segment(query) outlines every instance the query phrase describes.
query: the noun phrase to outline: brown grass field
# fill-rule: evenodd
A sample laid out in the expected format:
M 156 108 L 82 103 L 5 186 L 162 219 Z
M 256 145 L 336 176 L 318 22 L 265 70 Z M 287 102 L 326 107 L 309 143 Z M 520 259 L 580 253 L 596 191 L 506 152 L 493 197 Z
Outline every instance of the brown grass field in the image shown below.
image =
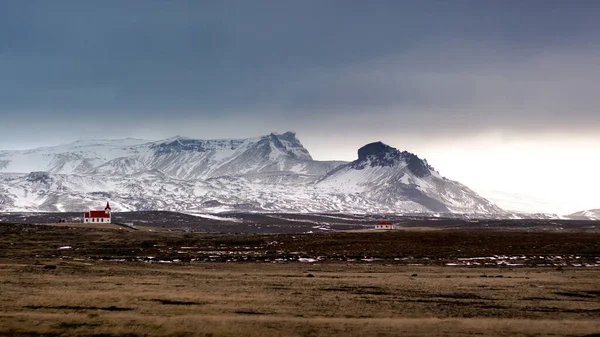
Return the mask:
M 573 267 L 570 261 L 558 261 L 560 266 L 548 266 L 543 256 L 578 254 L 577 261 L 599 261 L 600 234 L 436 231 L 380 233 L 338 233 L 311 235 L 228 235 L 130 231 L 123 229 L 87 229 L 66 227 L 0 225 L 0 336 L 382 336 L 592 336 L 600 333 L 600 267 Z M 525 254 L 530 262 L 520 266 L 444 266 L 449 260 L 503 253 L 508 255 Z M 322 254 L 335 257 L 305 264 L 288 258 L 295 253 L 315 258 Z M 233 260 L 240 252 L 255 258 L 244 262 L 211 262 L 211 256 Z M 156 259 L 138 259 L 149 254 L 161 256 Z M 356 261 L 359 252 L 371 258 Z M 286 248 L 272 242 L 284 242 Z M 534 266 L 538 258 L 543 266 Z

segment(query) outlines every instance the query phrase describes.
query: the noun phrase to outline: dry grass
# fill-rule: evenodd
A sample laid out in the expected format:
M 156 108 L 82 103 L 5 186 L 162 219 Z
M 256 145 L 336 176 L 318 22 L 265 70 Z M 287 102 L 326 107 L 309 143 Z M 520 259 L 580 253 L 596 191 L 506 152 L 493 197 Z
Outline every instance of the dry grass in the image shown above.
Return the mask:
M 284 263 L 151 264 L 90 261 L 30 260 L 3 260 L 0 265 L 0 335 L 93 336 L 331 336 L 405 335 L 409 336 L 530 335 L 565 335 L 582 336 L 600 332 L 600 287 L 597 282 L 600 272 L 597 268 L 558 270 L 552 269 L 487 269 L 334 263 L 314 264 Z
M 61 223 L 55 223 L 47 224 L 48 226 L 63 227 L 75 228 L 98 229 L 127 229 L 122 226 L 117 225 L 109 223 L 68 223 L 65 222 Z
M 487 257 L 496 255 L 525 256 L 520 263 L 529 266 L 600 265 L 600 233 L 564 232 L 487 231 L 481 230 L 387 231 L 373 231 L 357 233 L 337 232 L 322 234 L 237 234 L 187 233 L 165 229 L 161 232 L 125 229 L 102 229 L 77 226 L 66 227 L 0 224 L 0 258 L 18 259 L 41 258 L 125 259 L 129 261 L 145 260 L 150 256 L 160 260 L 205 261 L 251 261 L 296 260 L 300 257 L 325 259 L 332 261 L 346 261 L 376 258 L 391 263 L 441 265 L 456 262 L 458 258 Z M 69 245 L 72 249 L 58 249 Z

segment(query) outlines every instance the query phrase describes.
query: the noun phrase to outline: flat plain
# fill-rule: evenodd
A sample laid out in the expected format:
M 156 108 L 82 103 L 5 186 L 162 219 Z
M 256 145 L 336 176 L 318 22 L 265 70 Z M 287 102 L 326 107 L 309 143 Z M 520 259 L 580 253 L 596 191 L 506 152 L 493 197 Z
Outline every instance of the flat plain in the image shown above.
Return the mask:
M 120 227 L 109 228 L 0 224 L 0 335 L 13 336 L 396 336 L 590 336 L 600 333 L 600 233 L 499 231 L 495 230 L 458 230 L 333 232 L 314 234 L 230 234 L 192 233 L 174 230 L 131 230 Z

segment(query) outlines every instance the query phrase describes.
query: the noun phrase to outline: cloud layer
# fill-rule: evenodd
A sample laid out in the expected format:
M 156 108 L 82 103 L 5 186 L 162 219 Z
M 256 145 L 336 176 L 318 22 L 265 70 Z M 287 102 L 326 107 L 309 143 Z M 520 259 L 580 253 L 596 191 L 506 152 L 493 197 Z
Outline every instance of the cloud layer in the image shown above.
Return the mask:
M 31 1 L 3 0 L 0 11 L 0 149 L 47 145 L 82 138 L 118 138 L 130 136 L 157 139 L 178 134 L 204 138 L 247 137 L 275 131 L 295 130 L 316 158 L 353 159 L 357 147 L 368 141 L 383 140 L 402 148 L 435 156 L 452 151 L 459 145 L 486 139 L 490 148 L 517 142 L 553 145 L 548 140 L 579 146 L 571 141 L 574 137 L 591 139 L 581 156 L 596 156 L 594 139 L 600 131 L 600 66 L 600 2 L 592 0 L 570 1 L 529 0 L 477 1 L 314 0 L 150 1 L 141 0 L 84 2 L 75 0 Z M 488 135 L 499 135 L 491 142 Z
M 278 129 L 310 129 L 316 122 L 325 127 L 375 128 L 380 133 L 383 127 L 403 132 L 446 133 L 478 133 L 485 129 L 524 132 L 566 130 L 592 132 L 600 126 L 596 89 L 600 81 L 599 55 L 600 5 L 594 1 L 567 2 L 561 1 L 452 1 L 379 1 L 371 3 L 360 1 L 237 1 L 211 3 L 190 1 L 152 2 L 134 0 L 87 3 L 76 1 L 5 1 L 0 22 L 0 111 L 4 118 L 2 132 L 15 132 L 9 123 L 21 127 L 51 115 L 57 123 L 66 121 L 82 128 L 100 115 L 127 125 L 136 125 L 142 118 L 149 133 L 164 123 L 167 113 L 173 129 L 203 121 L 220 125 L 222 120 L 254 119 L 245 129 L 260 129 L 265 123 Z

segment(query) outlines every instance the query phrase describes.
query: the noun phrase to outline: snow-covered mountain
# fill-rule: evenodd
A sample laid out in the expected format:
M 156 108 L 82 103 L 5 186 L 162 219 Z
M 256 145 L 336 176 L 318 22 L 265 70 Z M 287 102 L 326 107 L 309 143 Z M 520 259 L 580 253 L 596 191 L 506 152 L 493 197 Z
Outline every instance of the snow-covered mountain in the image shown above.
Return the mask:
M 590 209 L 592 210 L 587 210 L 574 213 L 567 216 L 569 219 L 580 220 L 600 220 L 600 209 Z
M 41 171 L 62 174 L 95 174 L 116 175 L 129 174 L 149 170 L 159 170 L 172 177 L 179 179 L 204 179 L 222 176 L 286 171 L 311 175 L 322 175 L 335 166 L 337 162 L 324 162 L 314 161 L 308 152 L 292 132 L 281 134 L 272 134 L 257 138 L 237 140 L 198 140 L 181 137 L 177 137 L 155 142 L 150 142 L 137 139 L 127 139 L 120 141 L 80 141 L 60 146 L 21 151 L 0 151 L 0 172 L 20 173 Z
M 0 211 L 80 211 L 100 205 L 108 199 L 115 210 L 166 210 L 198 212 L 240 211 L 389 213 L 416 212 L 502 214 L 502 210 L 460 183 L 443 178 L 426 161 L 411 153 L 399 151 L 379 142 L 366 145 L 358 150 L 358 158 L 355 162 L 315 161 L 292 132 L 248 139 L 230 140 L 201 140 L 179 137 L 158 141 L 146 141 L 137 139 L 81 141 L 59 146 L 20 151 L 0 151 Z
M 413 154 L 405 151 L 403 152 L 379 142 L 366 145 L 358 150 L 358 159 L 346 165 L 342 165 L 331 171 L 317 182 L 318 187 L 343 194 L 359 193 L 363 198 L 385 205 L 394 205 L 398 208 L 419 212 L 426 211 L 448 213 L 501 213 L 502 210 L 460 183 L 446 179 L 437 172 L 424 160 Z

